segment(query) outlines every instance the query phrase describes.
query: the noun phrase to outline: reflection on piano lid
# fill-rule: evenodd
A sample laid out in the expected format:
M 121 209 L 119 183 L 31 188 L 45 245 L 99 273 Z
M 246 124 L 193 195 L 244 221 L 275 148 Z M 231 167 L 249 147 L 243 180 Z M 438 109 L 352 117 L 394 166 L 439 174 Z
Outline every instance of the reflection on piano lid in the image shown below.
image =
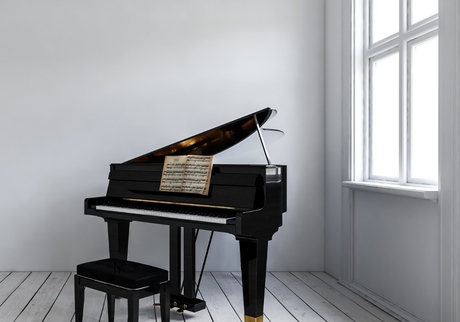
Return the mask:
M 193 136 L 127 161 L 124 163 L 162 163 L 166 155 L 215 155 L 235 145 L 244 140 L 258 130 L 263 145 L 263 139 L 261 135 L 260 127 L 273 116 L 276 115 L 276 110 L 270 108 L 266 108 L 258 111 Z M 267 153 L 264 147 L 267 159 L 269 162 Z

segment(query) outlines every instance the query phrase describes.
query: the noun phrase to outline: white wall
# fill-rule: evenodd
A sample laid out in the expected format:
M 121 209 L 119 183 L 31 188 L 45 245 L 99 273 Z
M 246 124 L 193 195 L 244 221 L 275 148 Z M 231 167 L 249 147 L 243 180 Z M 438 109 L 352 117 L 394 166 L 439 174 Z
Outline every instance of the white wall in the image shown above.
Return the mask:
M 357 191 L 354 196 L 353 230 L 354 254 L 353 267 L 354 283 L 367 289 L 377 295 L 425 321 L 438 321 L 440 310 L 440 235 L 440 218 L 438 204 L 432 201 L 367 192 Z
M 325 204 L 325 268 L 328 273 L 336 277 L 340 277 L 341 263 L 341 227 L 342 223 L 341 218 L 341 198 L 342 190 L 341 183 L 342 175 L 341 171 L 342 149 L 341 145 L 342 139 L 342 97 L 341 93 L 342 89 L 342 65 L 341 61 L 342 57 L 342 40 L 341 36 L 342 26 L 342 0 L 326 0 L 325 16 L 326 18 L 325 31 L 326 35 L 325 50 L 326 55 L 325 66 L 325 130 Z
M 284 138 L 270 146 L 273 162 L 288 164 L 288 211 L 284 217 L 284 224 L 270 244 L 268 269 L 273 270 L 323 270 L 324 146 L 324 4 L 322 0 L 190 1 L 89 1 L 65 2 L 54 0 L 27 2 L 4 0 L 0 4 L 0 211 L 2 231 L 0 239 L 0 270 L 72 270 L 77 263 L 107 255 L 107 240 L 105 224 L 100 218 L 82 215 L 84 197 L 105 195 L 109 163 L 123 161 L 267 106 L 279 109 L 279 115 L 268 124 L 286 131 Z M 167 228 L 161 226 L 133 224 L 129 257 L 162 266 L 167 265 Z M 231 235 L 218 235 L 212 248 L 207 270 L 239 270 L 238 247 Z M 240 162 L 264 162 L 263 155 L 256 157 L 241 155 Z M 205 244 L 202 235 L 198 243 Z

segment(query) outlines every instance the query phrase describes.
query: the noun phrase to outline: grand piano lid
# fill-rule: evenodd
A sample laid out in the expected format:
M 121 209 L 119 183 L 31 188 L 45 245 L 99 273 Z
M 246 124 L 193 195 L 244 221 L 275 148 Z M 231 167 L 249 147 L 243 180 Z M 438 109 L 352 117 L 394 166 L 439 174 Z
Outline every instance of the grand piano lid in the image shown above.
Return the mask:
M 266 108 L 224 124 L 188 138 L 143 155 L 127 161 L 123 163 L 160 163 L 164 162 L 164 157 L 168 155 L 215 155 L 235 145 L 244 140 L 251 135 L 272 116 L 276 115 L 276 110 L 270 108 Z

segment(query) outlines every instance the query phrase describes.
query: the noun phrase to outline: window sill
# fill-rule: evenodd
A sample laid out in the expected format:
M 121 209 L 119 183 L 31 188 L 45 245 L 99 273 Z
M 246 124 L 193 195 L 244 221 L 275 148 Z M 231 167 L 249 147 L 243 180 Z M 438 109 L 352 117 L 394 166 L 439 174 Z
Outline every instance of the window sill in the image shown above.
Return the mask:
M 435 202 L 438 200 L 438 187 L 434 186 L 417 186 L 394 184 L 389 183 L 373 182 L 368 181 L 364 182 L 352 181 L 344 181 L 341 186 L 356 190 L 360 190 L 381 193 L 396 195 L 431 200 Z

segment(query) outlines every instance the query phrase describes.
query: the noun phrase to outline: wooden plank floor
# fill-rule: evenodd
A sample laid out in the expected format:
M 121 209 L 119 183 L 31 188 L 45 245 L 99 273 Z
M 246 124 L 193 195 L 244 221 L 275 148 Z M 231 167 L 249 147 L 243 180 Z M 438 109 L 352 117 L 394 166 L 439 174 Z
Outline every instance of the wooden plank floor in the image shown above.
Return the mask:
M 323 272 L 271 272 L 267 274 L 264 313 L 264 321 L 270 322 L 311 321 L 322 321 L 393 322 L 397 320 L 342 286 L 334 278 Z M 42 321 L 49 322 L 74 322 L 73 272 L 0 272 L 0 322 Z M 240 322 L 244 320 L 240 272 L 205 272 L 200 285 L 200 296 L 207 302 L 207 309 L 196 313 L 186 312 L 182 315 L 171 311 L 171 321 L 216 322 Z M 84 322 L 107 321 L 107 316 L 103 293 L 87 289 L 85 303 Z M 140 321 L 161 321 L 158 308 L 153 308 L 151 297 L 141 300 L 140 311 Z M 126 300 L 117 299 L 115 317 L 115 321 L 126 321 Z

